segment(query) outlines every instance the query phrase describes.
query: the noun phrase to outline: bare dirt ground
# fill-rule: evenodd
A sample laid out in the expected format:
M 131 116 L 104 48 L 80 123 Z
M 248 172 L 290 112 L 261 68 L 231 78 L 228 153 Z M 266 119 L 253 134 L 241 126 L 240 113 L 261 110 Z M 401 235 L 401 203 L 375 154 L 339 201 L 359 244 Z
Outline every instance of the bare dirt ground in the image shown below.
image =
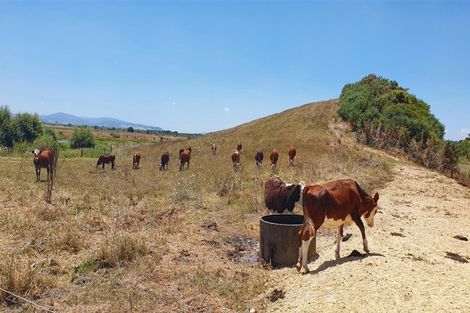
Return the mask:
M 320 232 L 316 246 L 321 257 L 308 265 L 312 273 L 305 275 L 298 274 L 294 268 L 271 271 L 266 297 L 276 289 L 282 289 L 285 293 L 284 297 L 270 304 L 266 310 L 270 312 L 470 312 L 470 263 L 463 263 L 447 257 L 447 252 L 455 253 L 463 257 L 462 262 L 470 261 L 470 241 L 460 240 L 452 237 L 459 235 L 470 239 L 470 190 L 439 174 L 413 165 L 397 164 L 393 170 L 394 178 L 384 189 L 379 190 L 381 213 L 376 215 L 375 227 L 366 229 L 371 254 L 361 257 L 346 257 L 355 249 L 363 253 L 359 230 L 355 225 L 348 227 L 344 232 L 353 234 L 352 238 L 341 244 L 341 259 L 335 261 L 334 252 L 335 240 L 334 232 Z

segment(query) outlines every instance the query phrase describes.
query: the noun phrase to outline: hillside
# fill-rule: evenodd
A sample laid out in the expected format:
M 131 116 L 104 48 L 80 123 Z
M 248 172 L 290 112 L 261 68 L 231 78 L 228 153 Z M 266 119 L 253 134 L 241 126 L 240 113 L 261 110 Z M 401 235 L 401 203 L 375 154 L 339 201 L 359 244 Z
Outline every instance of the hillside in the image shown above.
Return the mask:
M 338 120 L 336 99 L 306 105 L 219 132 L 182 141 L 140 146 L 142 157 L 140 170 L 132 170 L 131 156 L 133 147 L 120 147 L 116 150 L 117 166 L 115 171 L 95 169 L 96 160 L 89 158 L 60 159 L 52 205 L 43 202 L 45 183 L 34 183 L 34 170 L 29 154 L 24 158 L 2 158 L 0 162 L 0 245 L 5 253 L 0 258 L 0 287 L 16 292 L 60 312 L 154 312 L 156 307 L 163 312 L 242 312 L 254 306 L 258 311 L 273 310 L 285 311 L 296 292 L 295 284 L 300 280 L 306 285 L 315 281 L 316 276 L 299 276 L 294 269 L 272 270 L 256 263 L 259 234 L 259 218 L 267 213 L 263 201 L 263 183 L 272 172 L 266 159 L 262 169 L 256 169 L 254 159 L 255 150 L 261 147 L 267 156 L 272 148 L 279 149 L 280 157 L 277 174 L 287 181 L 321 182 L 346 177 L 357 179 L 366 189 L 391 194 L 397 191 L 386 189 L 401 175 L 396 169 L 402 162 L 385 154 L 356 144 L 352 132 Z M 185 145 L 193 148 L 190 169 L 178 172 L 177 151 Z M 243 143 L 241 173 L 233 173 L 230 154 L 238 143 Z M 288 296 L 272 307 L 266 297 L 274 287 L 286 288 Z M 28 305 L 17 306 L 5 293 L 0 293 L 2 309 L 14 312 L 24 310 Z M 170 152 L 170 171 L 160 173 L 157 168 L 163 151 Z M 298 153 L 296 167 L 287 167 L 287 148 L 294 143 Z M 371 232 L 370 245 L 378 248 L 380 239 Z M 218 146 L 217 155 L 211 155 L 210 145 L 214 141 Z M 347 262 L 361 272 L 363 262 Z M 420 231 L 433 233 L 433 225 L 425 225 Z M 343 255 L 347 254 L 348 244 L 343 244 Z M 401 267 L 387 269 L 400 273 Z M 382 221 L 378 220 L 376 230 L 380 229 Z M 284 277 L 286 284 L 278 284 Z M 464 198 L 462 205 L 469 203 Z M 352 285 L 353 278 L 347 278 Z

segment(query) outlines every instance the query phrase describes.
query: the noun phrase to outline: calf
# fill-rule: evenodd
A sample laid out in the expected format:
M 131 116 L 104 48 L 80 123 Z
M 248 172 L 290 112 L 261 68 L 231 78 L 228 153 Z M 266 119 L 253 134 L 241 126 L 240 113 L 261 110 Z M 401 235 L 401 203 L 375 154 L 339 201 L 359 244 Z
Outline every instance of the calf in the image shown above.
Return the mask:
M 262 162 L 264 158 L 264 155 L 262 151 L 258 150 L 257 151 L 255 157 L 256 164 L 256 168 L 257 166 L 258 168 L 262 166 Z
M 273 149 L 270 155 L 271 164 L 271 168 L 274 169 L 276 168 L 278 159 L 279 157 L 279 155 L 276 149 Z
M 368 244 L 365 233 L 365 229 L 361 217 L 362 215 L 370 228 L 374 225 L 374 217 L 377 211 L 377 203 L 379 196 L 377 192 L 372 199 L 354 180 L 348 179 L 344 179 L 320 185 L 310 185 L 305 187 L 303 191 L 303 210 L 304 220 L 303 225 L 299 233 L 299 257 L 297 265 L 298 272 L 303 267 L 306 273 L 310 272 L 307 266 L 307 256 L 310 243 L 312 239 L 316 240 L 316 232 L 323 225 L 328 228 L 337 228 L 337 241 L 335 255 L 337 259 L 340 257 L 340 245 L 343 235 L 343 227 L 350 225 L 354 222 L 360 229 L 363 241 L 363 247 L 365 252 L 369 252 Z
M 159 170 L 162 171 L 162 170 L 164 171 L 168 169 L 169 157 L 169 152 L 164 152 L 161 156 L 161 162 L 159 166 Z
M 217 150 L 217 146 L 214 142 L 211 146 L 211 150 L 213 155 L 215 155 Z
M 240 152 L 238 150 L 234 150 L 231 156 L 233 168 L 236 172 L 240 170 L 241 169 L 240 156 Z
M 179 167 L 180 171 L 184 169 L 185 168 L 185 164 L 187 164 L 186 169 L 189 169 L 190 158 L 191 152 L 190 147 L 189 149 L 185 149 L 180 155 L 180 165 Z
M 294 164 L 294 159 L 296 155 L 296 148 L 293 146 L 291 146 L 288 151 L 289 160 L 288 162 L 289 166 L 293 166 Z
M 302 191 L 305 185 L 306 184 L 302 181 L 298 184 L 287 184 L 282 181 L 278 176 L 271 175 L 265 183 L 265 204 L 267 209 L 274 213 L 282 214 L 283 213 L 292 213 L 295 206 L 296 202 L 300 201 L 300 205 L 302 205 Z
M 242 143 L 238 144 L 236 150 L 239 152 L 241 152 L 242 148 L 242 144 L 240 144 Z
M 141 157 L 141 153 L 137 151 L 135 153 L 134 151 L 133 158 L 133 169 L 138 169 L 140 162 Z
M 47 172 L 47 181 L 49 181 L 50 177 L 53 173 L 54 164 L 55 160 L 55 156 L 54 152 L 50 150 L 46 150 L 42 151 L 38 149 L 36 149 L 32 152 L 34 155 L 33 163 L 35 167 L 36 176 L 37 180 L 38 183 L 40 180 L 40 174 L 41 168 L 46 168 Z
M 115 155 L 107 154 L 101 154 L 97 162 L 96 167 L 99 167 L 99 165 L 102 165 L 102 169 L 106 168 L 105 167 L 105 164 L 109 164 L 110 163 L 112 167 L 113 170 L 115 166 Z

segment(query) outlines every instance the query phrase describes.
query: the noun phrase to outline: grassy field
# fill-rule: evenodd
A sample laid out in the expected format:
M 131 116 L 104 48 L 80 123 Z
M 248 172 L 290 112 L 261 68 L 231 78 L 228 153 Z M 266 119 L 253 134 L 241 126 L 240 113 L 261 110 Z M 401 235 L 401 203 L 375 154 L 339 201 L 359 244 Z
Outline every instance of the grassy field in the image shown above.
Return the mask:
M 256 149 L 261 148 L 267 156 L 272 148 L 277 148 L 280 153 L 277 173 L 286 181 L 322 182 L 346 177 L 355 179 L 371 192 L 390 179 L 389 160 L 372 150 L 356 144 L 347 127 L 338 122 L 336 100 L 302 106 L 230 129 L 187 140 L 120 146 L 116 151 L 116 169 L 95 169 L 96 158 L 59 158 L 52 204 L 44 202 L 46 183 L 35 183 L 35 175 L 31 157 L 1 157 L 0 162 L 0 245 L 0 286 L 61 312 L 242 312 L 253 306 L 262 311 L 267 299 L 260 297 L 267 282 L 266 271 L 272 270 L 255 262 L 259 235 L 259 220 L 266 212 L 263 199 L 264 182 L 272 172 L 266 159 L 261 169 L 256 169 L 254 158 Z M 6 311 L 33 312 L 35 308 L 0 292 L 0 308 Z M 189 170 L 178 171 L 178 149 L 191 145 L 193 151 Z M 241 173 L 233 173 L 230 155 L 238 142 L 244 144 L 241 156 L 242 169 Z M 164 150 L 170 152 L 170 169 L 166 172 L 158 172 L 159 157 Z M 287 149 L 291 144 L 297 147 L 298 155 L 295 167 L 287 167 Z M 132 153 L 136 148 L 142 152 L 141 169 L 132 171 Z M 217 155 L 211 155 L 210 145 L 214 141 L 218 146 Z

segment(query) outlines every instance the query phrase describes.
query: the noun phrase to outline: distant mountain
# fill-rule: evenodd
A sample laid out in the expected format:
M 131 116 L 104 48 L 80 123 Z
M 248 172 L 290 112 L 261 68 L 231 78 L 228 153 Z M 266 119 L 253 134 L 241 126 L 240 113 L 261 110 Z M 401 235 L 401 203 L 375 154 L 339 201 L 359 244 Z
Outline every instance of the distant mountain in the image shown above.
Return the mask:
M 45 123 L 52 124 L 65 124 L 80 125 L 95 126 L 111 128 L 120 128 L 124 129 L 130 127 L 132 127 L 137 130 L 144 130 L 163 131 L 163 129 L 159 127 L 143 125 L 124 121 L 113 118 L 106 118 L 108 117 L 98 118 L 80 117 L 65 113 L 61 112 L 48 115 L 39 115 L 40 119 Z

